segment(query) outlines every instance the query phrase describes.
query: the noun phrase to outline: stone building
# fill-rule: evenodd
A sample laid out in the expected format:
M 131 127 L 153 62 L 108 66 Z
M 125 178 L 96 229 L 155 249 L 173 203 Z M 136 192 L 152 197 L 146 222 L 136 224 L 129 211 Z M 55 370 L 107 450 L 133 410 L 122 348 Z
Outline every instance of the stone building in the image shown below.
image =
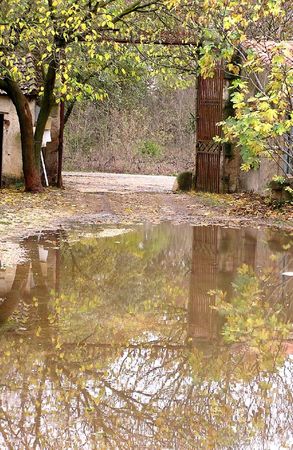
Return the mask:
M 20 131 L 19 123 L 17 113 L 12 101 L 5 92 L 0 90 L 0 184 L 5 185 L 12 181 L 22 180 L 23 176 Z M 44 146 L 43 152 L 46 170 L 50 184 L 55 184 L 57 173 L 57 153 L 59 138 L 59 122 L 60 120 L 58 107 L 54 107 L 46 126 L 43 141 Z M 39 112 L 38 101 L 38 83 L 32 75 L 31 79 L 23 84 L 22 89 L 29 101 L 32 117 L 36 120 Z M 31 57 L 27 57 L 27 67 L 33 64 Z

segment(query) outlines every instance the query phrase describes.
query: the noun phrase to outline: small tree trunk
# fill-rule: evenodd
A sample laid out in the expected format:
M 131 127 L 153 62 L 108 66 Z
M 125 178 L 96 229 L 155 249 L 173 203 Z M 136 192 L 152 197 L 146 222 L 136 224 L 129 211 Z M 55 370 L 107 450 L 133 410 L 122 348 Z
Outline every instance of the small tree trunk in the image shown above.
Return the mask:
M 17 83 L 9 79 L 2 80 L 1 86 L 11 99 L 16 109 L 19 121 L 21 137 L 21 142 L 23 166 L 23 170 L 25 185 L 25 190 L 28 192 L 42 192 L 43 188 L 40 175 L 40 160 L 36 157 L 34 149 L 33 120 L 28 101 L 23 93 Z

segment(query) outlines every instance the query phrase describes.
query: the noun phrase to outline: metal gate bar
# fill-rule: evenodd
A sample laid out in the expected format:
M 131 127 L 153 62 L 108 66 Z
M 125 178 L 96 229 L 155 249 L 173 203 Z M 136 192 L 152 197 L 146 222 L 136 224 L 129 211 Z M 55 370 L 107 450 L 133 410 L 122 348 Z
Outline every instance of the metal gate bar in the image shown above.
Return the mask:
M 203 152 L 198 152 L 196 160 L 196 186 L 197 190 L 207 192 L 219 193 L 220 187 L 220 152 L 213 153 Z

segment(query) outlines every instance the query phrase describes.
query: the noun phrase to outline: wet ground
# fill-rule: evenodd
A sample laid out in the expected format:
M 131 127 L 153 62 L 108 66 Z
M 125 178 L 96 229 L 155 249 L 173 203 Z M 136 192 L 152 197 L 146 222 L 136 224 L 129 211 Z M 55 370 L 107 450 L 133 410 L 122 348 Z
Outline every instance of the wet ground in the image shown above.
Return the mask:
M 170 221 L 177 224 L 184 223 L 194 225 L 219 225 L 232 227 L 247 226 L 259 227 L 268 226 L 291 231 L 293 227 L 293 205 L 271 205 L 269 201 L 256 195 L 246 194 L 228 194 L 224 195 L 195 192 L 189 193 L 172 193 L 171 188 L 174 181 L 173 177 L 164 177 L 108 174 L 66 173 L 64 177 L 65 190 L 47 188 L 44 193 L 36 195 L 24 193 L 22 188 L 16 189 L 2 189 L 0 197 L 0 241 L 3 245 L 8 241 L 33 234 L 44 229 L 69 228 L 76 222 L 87 224 L 91 223 L 123 224 Z
M 293 348 L 291 332 L 293 280 L 292 236 L 288 232 L 266 228 L 236 228 L 145 223 L 140 225 L 77 225 L 69 229 L 47 230 L 14 242 L 14 247 L 1 253 L 0 289 L 1 294 L 0 313 L 0 447 L 7 449 L 242 449 L 283 449 L 292 447 L 292 356 Z

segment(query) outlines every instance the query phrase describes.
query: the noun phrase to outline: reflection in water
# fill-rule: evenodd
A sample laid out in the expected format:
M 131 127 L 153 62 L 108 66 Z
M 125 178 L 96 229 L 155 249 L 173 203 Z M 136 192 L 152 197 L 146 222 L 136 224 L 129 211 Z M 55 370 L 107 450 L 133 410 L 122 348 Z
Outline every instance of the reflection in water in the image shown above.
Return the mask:
M 190 336 L 198 340 L 211 340 L 219 338 L 223 322 L 213 307 L 215 303 L 215 296 L 208 294 L 214 290 L 220 290 L 226 293 L 228 299 L 233 296 L 233 286 L 239 267 L 244 264 L 250 267 L 257 273 L 267 274 L 269 296 L 281 301 L 284 305 L 289 304 L 291 284 L 282 275 L 292 260 L 290 253 L 285 251 L 291 239 L 289 235 L 285 234 L 280 236 L 276 233 L 265 232 L 249 229 L 238 230 L 213 226 L 209 227 L 193 227 L 190 297 L 188 308 L 188 320 Z M 288 305 L 287 315 L 291 313 L 292 321 L 292 306 Z
M 49 233 L 23 240 L 20 244 L 27 257 L 27 261 L 0 271 L 0 319 L 1 323 L 0 346 L 0 442 L 1 448 L 16 449 L 90 449 L 103 448 L 198 449 L 203 448 L 252 449 L 289 448 L 293 443 L 291 405 L 292 368 L 288 355 L 292 350 L 287 322 L 292 320 L 292 282 L 281 274 L 286 270 L 292 270 L 292 255 L 289 247 L 290 235 L 267 231 L 225 229 L 218 227 L 192 227 L 163 224 L 158 226 L 147 225 L 127 233 L 104 233 L 104 238 L 99 237 L 100 228 L 92 228 L 85 234 L 78 231 Z M 244 264 L 251 267 L 261 280 L 256 290 L 256 277 L 247 269 L 237 270 Z M 219 295 L 217 290 L 226 291 L 226 298 L 218 304 Z

